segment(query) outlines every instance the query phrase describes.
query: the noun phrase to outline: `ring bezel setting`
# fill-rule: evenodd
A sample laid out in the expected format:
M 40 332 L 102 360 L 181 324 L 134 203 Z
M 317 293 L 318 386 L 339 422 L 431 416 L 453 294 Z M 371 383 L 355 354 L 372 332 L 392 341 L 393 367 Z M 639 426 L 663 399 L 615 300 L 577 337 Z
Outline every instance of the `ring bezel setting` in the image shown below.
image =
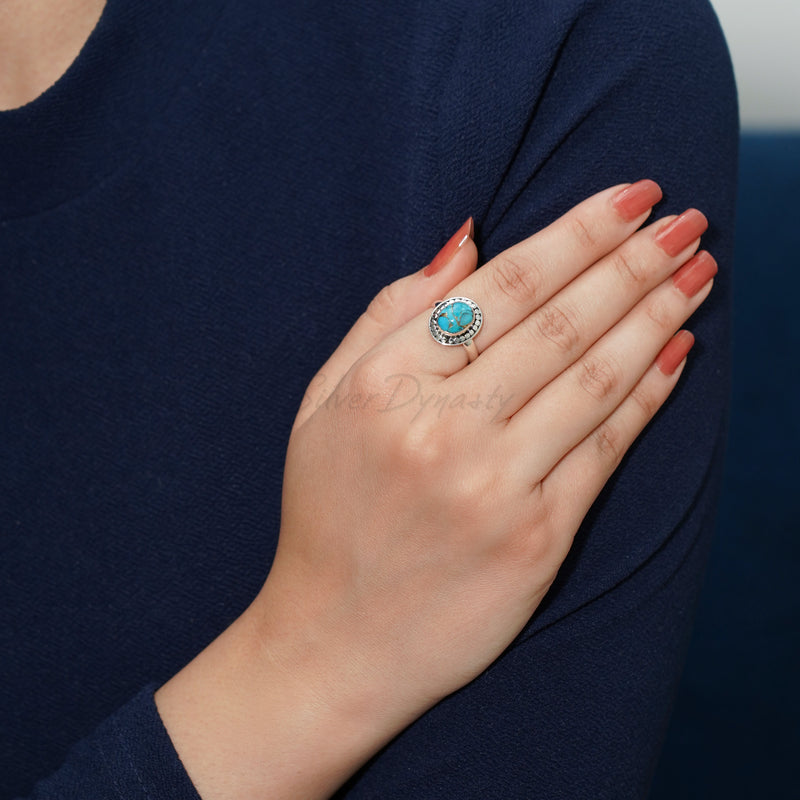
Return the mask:
M 455 346 L 467 344 L 476 336 L 482 326 L 483 316 L 480 307 L 471 299 L 463 297 L 453 297 L 436 303 L 429 319 L 429 331 L 434 340 L 446 346 Z

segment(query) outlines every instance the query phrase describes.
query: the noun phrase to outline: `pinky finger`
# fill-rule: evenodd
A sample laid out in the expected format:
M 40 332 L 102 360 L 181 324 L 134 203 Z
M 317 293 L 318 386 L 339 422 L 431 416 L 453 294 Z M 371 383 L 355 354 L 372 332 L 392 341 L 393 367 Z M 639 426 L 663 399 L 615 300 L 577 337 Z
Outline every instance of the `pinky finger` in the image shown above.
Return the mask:
M 608 418 L 559 462 L 541 483 L 541 494 L 551 497 L 555 529 L 576 531 L 600 491 L 619 465 L 626 452 L 664 403 L 676 385 L 685 365 L 687 356 L 694 343 L 694 337 L 689 331 L 681 330 L 664 347 L 652 365 L 630 393 Z M 571 545 L 571 541 L 564 541 L 564 554 Z

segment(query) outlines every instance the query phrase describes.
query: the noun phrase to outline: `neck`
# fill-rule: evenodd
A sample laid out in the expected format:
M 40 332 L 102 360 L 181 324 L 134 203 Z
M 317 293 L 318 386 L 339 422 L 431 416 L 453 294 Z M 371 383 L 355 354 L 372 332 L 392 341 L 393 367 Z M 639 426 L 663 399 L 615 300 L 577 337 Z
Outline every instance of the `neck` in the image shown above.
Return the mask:
M 75 60 L 101 15 L 106 0 L 0 0 L 0 111 L 17 108 L 34 100 L 55 83 Z

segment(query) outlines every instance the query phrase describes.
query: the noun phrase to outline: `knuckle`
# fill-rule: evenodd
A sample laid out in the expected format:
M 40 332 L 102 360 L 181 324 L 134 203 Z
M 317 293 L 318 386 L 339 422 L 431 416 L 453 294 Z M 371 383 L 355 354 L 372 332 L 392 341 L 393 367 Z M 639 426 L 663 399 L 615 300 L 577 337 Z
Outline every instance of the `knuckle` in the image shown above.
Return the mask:
M 592 229 L 584 220 L 581 215 L 575 214 L 570 219 L 570 229 L 572 235 L 582 248 L 592 250 L 596 249 L 598 243 L 596 234 Z
M 388 454 L 392 463 L 401 474 L 421 475 L 428 474 L 437 474 L 445 465 L 451 453 L 451 448 L 446 440 L 432 431 L 426 425 L 413 424 L 395 432 Z
M 610 423 L 606 421 L 597 428 L 593 434 L 593 440 L 598 454 L 605 463 L 615 466 L 620 463 L 625 452 L 624 442 L 620 431 Z
M 643 417 L 647 420 L 651 419 L 656 413 L 660 405 L 656 397 L 651 393 L 646 391 L 641 387 L 636 387 L 631 393 L 630 398 L 638 407 L 642 413 Z
M 617 367 L 613 365 L 609 359 L 597 356 L 584 358 L 580 363 L 578 378 L 579 384 L 589 395 L 598 400 L 603 400 L 613 395 L 617 390 L 621 381 L 620 373 Z
M 485 473 L 480 469 L 476 469 L 472 473 L 463 475 L 449 485 L 448 492 L 452 507 L 462 512 L 466 511 L 472 519 L 488 517 L 491 504 L 487 500 L 497 496 L 499 489 L 494 483 L 492 476 Z
M 342 381 L 343 391 L 350 395 L 356 395 L 379 392 L 385 390 L 386 376 L 392 370 L 383 357 L 376 355 L 371 355 L 358 361 L 355 366 L 351 369 Z
M 566 353 L 570 353 L 576 348 L 580 338 L 576 326 L 572 321 L 572 315 L 554 303 L 549 303 L 536 312 L 533 317 L 538 333 L 543 337 L 551 342 L 560 350 Z
M 624 283 L 636 286 L 638 286 L 646 282 L 648 274 L 645 264 L 631 257 L 631 255 L 624 250 L 620 250 L 611 256 L 613 267 Z
M 399 314 L 399 295 L 400 293 L 399 282 L 395 282 L 382 288 L 378 294 L 371 300 L 365 312 L 365 316 L 374 323 L 382 327 L 387 326 L 387 321 L 392 320 Z
M 557 527 L 554 520 L 550 514 L 542 514 L 536 526 L 529 529 L 525 538 L 525 542 L 529 566 L 539 566 L 553 559 L 553 552 L 558 542 Z
M 540 574 L 552 571 L 553 577 L 566 553 L 564 548 L 569 546 L 565 539 L 564 527 L 553 513 L 542 512 L 534 524 L 522 526 L 509 543 L 509 557 L 523 568 L 523 572 L 529 575 L 532 569 Z
M 490 273 L 499 291 L 517 303 L 527 303 L 536 298 L 540 290 L 541 282 L 539 278 L 540 270 L 533 264 L 524 264 L 515 258 L 505 254 L 495 260 Z
M 648 318 L 656 325 L 659 330 L 672 331 L 672 325 L 671 316 L 667 305 L 662 299 L 652 298 L 645 303 L 645 311 Z
M 529 574 L 531 569 L 540 570 L 544 564 L 552 560 L 553 544 L 555 539 L 551 523 L 547 520 L 536 525 L 523 526 L 508 537 L 504 547 L 504 554 L 510 563 L 517 565 L 525 572 Z

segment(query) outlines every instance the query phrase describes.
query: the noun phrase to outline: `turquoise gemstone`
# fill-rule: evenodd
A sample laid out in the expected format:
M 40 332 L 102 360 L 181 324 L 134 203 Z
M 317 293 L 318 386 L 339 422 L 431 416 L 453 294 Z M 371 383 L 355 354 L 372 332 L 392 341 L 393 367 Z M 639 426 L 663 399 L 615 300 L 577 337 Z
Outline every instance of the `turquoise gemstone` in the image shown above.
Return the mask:
M 437 323 L 440 329 L 446 333 L 451 334 L 458 334 L 469 326 L 472 322 L 474 317 L 472 309 L 466 303 L 458 301 L 450 304 L 446 304 L 437 317 Z

